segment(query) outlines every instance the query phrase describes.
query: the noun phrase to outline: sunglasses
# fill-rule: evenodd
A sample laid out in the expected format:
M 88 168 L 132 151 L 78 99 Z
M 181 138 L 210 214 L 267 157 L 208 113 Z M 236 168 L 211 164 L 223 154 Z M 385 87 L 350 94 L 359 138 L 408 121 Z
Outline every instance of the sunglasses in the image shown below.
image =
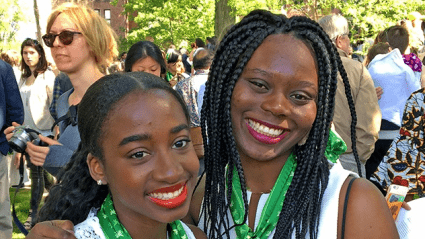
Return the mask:
M 31 41 L 35 44 L 33 45 L 39 45 L 39 42 L 37 40 L 29 38 L 26 38 L 24 42 L 26 43 L 27 41 Z
M 53 33 L 46 34 L 43 36 L 42 37 L 45 44 L 49 47 L 53 47 L 53 44 L 57 36 L 59 36 L 59 39 L 62 44 L 66 45 L 70 45 L 73 41 L 74 35 L 77 34 L 82 34 L 81 32 L 65 31 L 60 32 L 62 33 L 56 34 L 51 34 Z

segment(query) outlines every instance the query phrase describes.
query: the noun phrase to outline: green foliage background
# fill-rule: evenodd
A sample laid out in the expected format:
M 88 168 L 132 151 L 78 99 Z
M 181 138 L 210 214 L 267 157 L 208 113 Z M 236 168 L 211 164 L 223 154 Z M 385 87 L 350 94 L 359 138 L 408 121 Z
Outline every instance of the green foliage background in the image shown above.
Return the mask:
M 17 0 L 0 0 L 0 50 L 5 50 L 14 49 L 21 44 L 15 40 L 16 36 L 19 29 L 19 25 L 18 22 L 26 20 L 22 12 Z
M 297 9 L 312 19 L 317 20 L 322 16 L 330 13 L 333 8 L 339 8 L 349 21 L 352 34 L 352 43 L 362 41 L 366 38 L 374 38 L 378 32 L 406 18 L 408 13 L 412 11 L 425 12 L 425 0 L 251 0 L 247 1 L 233 0 L 128 0 L 124 12 L 129 15 L 129 19 L 134 21 L 138 27 L 130 31 L 127 39 L 122 39 L 121 51 L 126 50 L 137 41 L 143 40 L 148 36 L 154 37 L 155 43 L 164 48 L 173 43 L 178 47 L 185 47 L 190 49 L 190 43 L 198 37 L 204 40 L 208 36 L 214 36 L 215 1 L 226 1 L 232 10 L 229 18 L 236 18 L 236 22 L 251 11 L 255 9 L 265 9 L 279 14 L 283 8 L 287 11 Z
M 178 47 L 190 48 L 190 43 L 195 41 L 198 37 L 204 40 L 208 36 L 213 36 L 214 32 L 214 0 L 170 0 L 166 1 L 152 0 L 128 0 L 128 2 L 124 7 L 129 16 L 129 20 L 133 20 L 139 27 L 130 31 L 128 35 L 127 39 L 121 39 L 121 50 L 126 49 L 138 41 L 143 40 L 148 36 L 154 37 L 155 43 L 164 48 L 168 47 L 172 43 Z

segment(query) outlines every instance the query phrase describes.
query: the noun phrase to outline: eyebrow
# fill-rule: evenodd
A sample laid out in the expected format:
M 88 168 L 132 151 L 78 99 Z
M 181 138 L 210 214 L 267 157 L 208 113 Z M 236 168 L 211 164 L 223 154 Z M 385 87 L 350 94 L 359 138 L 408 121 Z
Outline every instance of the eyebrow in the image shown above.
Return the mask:
M 139 135 L 134 135 L 124 138 L 119 144 L 119 146 L 122 146 L 132 142 L 139 141 L 143 141 L 150 140 L 152 137 L 152 135 L 148 134 L 137 134 Z M 181 124 L 171 129 L 169 133 L 174 134 L 186 129 L 187 129 L 188 131 L 189 127 L 187 124 Z
M 69 28 L 63 28 L 65 29 L 61 29 L 60 31 L 54 31 L 51 29 L 50 28 L 49 34 L 55 33 L 54 34 L 63 32 L 64 31 L 70 31 L 75 32 L 80 30 Z
M 247 73 L 248 72 L 258 73 L 267 77 L 271 77 L 273 74 L 267 71 L 257 68 L 249 68 L 251 69 L 246 69 Z
M 180 125 L 175 127 L 170 130 L 170 133 L 174 134 L 186 129 L 189 129 L 189 126 L 186 124 L 182 124 Z

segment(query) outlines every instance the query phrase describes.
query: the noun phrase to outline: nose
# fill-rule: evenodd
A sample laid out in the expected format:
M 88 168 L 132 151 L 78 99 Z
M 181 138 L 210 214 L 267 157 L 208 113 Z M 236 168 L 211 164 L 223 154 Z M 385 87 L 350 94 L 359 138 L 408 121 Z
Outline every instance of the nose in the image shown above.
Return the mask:
M 53 43 L 54 48 L 56 45 L 56 47 L 60 45 L 62 45 L 62 44 L 59 39 L 59 36 L 55 36 Z
M 182 177 L 184 173 L 184 169 L 180 162 L 178 157 L 170 151 L 166 152 L 163 150 L 157 154 L 157 158 L 155 168 L 153 175 L 153 178 L 157 181 L 161 182 L 165 182 L 171 184 L 178 182 Z
M 261 108 L 265 111 L 269 112 L 274 115 L 278 117 L 287 116 L 290 112 L 291 107 L 292 107 L 289 101 L 291 100 L 287 98 L 287 96 L 282 92 L 271 92 L 270 94 L 266 95 L 261 104 Z

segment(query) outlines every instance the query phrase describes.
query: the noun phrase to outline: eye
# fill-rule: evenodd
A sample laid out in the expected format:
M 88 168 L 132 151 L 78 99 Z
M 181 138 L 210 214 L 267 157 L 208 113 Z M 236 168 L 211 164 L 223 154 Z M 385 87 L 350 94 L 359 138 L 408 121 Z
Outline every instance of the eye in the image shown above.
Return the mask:
M 177 149 L 183 148 L 187 146 L 189 142 L 192 142 L 188 139 L 182 139 L 184 140 L 180 140 L 174 143 L 174 146 L 173 144 L 172 148 Z
M 149 155 L 150 154 L 145 151 L 139 151 L 131 155 L 131 158 L 140 159 L 145 157 Z
M 306 103 L 312 99 L 311 97 L 304 93 L 300 93 L 296 92 L 298 93 L 293 93 L 290 97 L 295 101 L 298 103 Z
M 252 81 L 248 81 L 255 87 L 263 90 L 267 90 L 268 89 L 266 85 L 263 83 L 259 81 L 251 80 Z

